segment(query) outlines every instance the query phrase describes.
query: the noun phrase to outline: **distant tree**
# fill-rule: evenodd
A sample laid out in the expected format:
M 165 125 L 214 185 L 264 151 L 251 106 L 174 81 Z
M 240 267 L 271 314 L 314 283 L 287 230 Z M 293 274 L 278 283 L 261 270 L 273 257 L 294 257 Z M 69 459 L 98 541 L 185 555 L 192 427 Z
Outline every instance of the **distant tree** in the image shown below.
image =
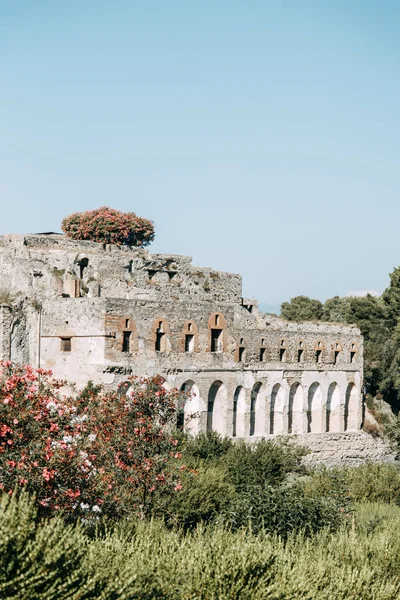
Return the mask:
M 306 321 L 321 320 L 323 313 L 323 304 L 318 300 L 310 298 L 306 296 L 298 296 L 291 299 L 290 302 L 284 302 L 281 306 L 281 316 L 288 320 L 295 321 Z
M 87 240 L 102 243 L 110 243 L 118 245 L 139 246 L 143 247 L 149 245 L 155 238 L 154 225 L 150 220 L 138 217 L 135 213 L 131 212 L 126 213 L 107 207 L 102 207 L 95 210 L 72 214 L 63 219 L 61 227 L 68 237 L 79 240 Z
M 400 267 L 396 267 L 390 275 L 390 282 L 389 286 L 385 290 L 382 295 L 382 299 L 387 309 L 388 314 L 388 318 L 392 327 L 395 327 L 399 321 L 400 315 Z

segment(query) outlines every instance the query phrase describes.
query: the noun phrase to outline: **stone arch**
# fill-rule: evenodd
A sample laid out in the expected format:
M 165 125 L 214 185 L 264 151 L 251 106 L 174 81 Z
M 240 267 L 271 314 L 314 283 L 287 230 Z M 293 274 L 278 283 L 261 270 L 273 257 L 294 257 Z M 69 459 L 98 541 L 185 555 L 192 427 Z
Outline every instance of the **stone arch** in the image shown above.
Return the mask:
M 288 421 L 288 433 L 299 434 L 304 432 L 303 416 L 304 408 L 304 395 L 302 386 L 297 382 L 291 386 L 289 394 Z
M 321 433 L 322 429 L 322 394 L 321 387 L 319 383 L 315 382 L 310 387 L 308 393 L 307 428 L 307 433 Z
M 211 314 L 208 321 L 208 328 L 209 332 L 207 350 L 209 352 L 217 352 L 219 353 L 226 352 L 228 343 L 227 334 L 227 325 L 225 317 L 219 312 L 216 312 Z
M 245 437 L 245 425 L 246 403 L 245 389 L 241 386 L 238 386 L 235 391 L 234 395 L 233 410 L 233 437 Z
M 225 432 L 225 415 L 227 395 L 225 385 L 220 381 L 215 381 L 211 386 L 209 390 L 208 397 L 207 424 L 207 431 L 213 430 L 224 436 Z
M 353 383 L 349 383 L 347 387 L 346 392 L 344 411 L 344 431 L 355 431 L 359 429 L 358 419 L 359 397 L 357 386 Z
M 260 421 L 261 421 L 261 412 L 260 408 L 261 400 L 261 393 L 262 383 L 258 382 L 254 384 L 251 392 L 250 405 L 250 426 L 249 435 L 252 436 L 262 433 L 261 429 L 262 429 Z
M 198 430 L 198 426 L 200 415 L 200 394 L 198 386 L 191 380 L 187 380 L 181 386 L 180 390 L 185 395 L 179 399 L 177 409 L 177 428 L 194 433 Z
M 193 320 L 187 320 L 184 324 L 181 337 L 180 344 L 180 352 L 199 352 L 199 343 L 198 328 L 196 324 Z
M 332 382 L 328 389 L 325 418 L 325 432 L 340 432 L 340 388 L 336 382 Z
M 270 418 L 270 434 L 274 434 L 278 435 L 284 433 L 284 413 L 285 395 L 284 388 L 278 383 L 273 386 L 271 395 Z
M 171 332 L 169 324 L 167 320 L 159 316 L 154 322 L 153 328 L 152 341 L 154 345 L 154 349 L 156 352 L 169 353 L 171 349 L 171 345 L 170 338 Z

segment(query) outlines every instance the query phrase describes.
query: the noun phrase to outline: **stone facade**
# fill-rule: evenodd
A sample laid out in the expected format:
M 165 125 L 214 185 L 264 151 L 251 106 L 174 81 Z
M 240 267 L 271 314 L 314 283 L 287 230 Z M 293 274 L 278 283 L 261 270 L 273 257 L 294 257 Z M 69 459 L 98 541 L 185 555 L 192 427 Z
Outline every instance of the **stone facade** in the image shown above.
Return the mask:
M 163 374 L 167 386 L 186 389 L 188 396 L 181 417 L 191 432 L 214 429 L 224 435 L 255 439 L 267 435 L 357 432 L 362 423 L 362 385 L 363 343 L 359 330 L 354 327 L 322 323 L 292 323 L 261 313 L 255 300 L 242 299 L 241 276 L 193 266 L 190 258 L 172 255 L 151 255 L 145 250 L 75 241 L 58 234 L 0 236 L 0 293 L 14 299 L 0 306 L 0 358 L 52 369 L 56 377 L 65 378 L 83 387 L 89 380 L 114 388 L 132 374 L 144 375 Z

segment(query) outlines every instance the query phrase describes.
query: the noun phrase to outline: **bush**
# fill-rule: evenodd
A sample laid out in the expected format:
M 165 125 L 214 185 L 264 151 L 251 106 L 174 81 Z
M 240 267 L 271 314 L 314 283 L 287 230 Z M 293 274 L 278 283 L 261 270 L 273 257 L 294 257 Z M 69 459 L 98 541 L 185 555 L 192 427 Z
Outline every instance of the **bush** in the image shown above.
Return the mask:
M 36 495 L 41 514 L 48 515 L 63 510 L 66 517 L 71 519 L 82 517 L 87 521 L 97 522 L 100 515 L 114 518 L 136 511 L 143 517 L 151 512 L 154 492 L 174 494 L 181 488 L 181 473 L 178 462 L 182 455 L 177 450 L 178 442 L 171 433 L 171 424 L 176 421 L 176 404 L 179 392 L 165 390 L 163 385 L 164 379 L 158 376 L 149 379 L 132 378 L 128 396 L 121 392 L 106 392 L 99 386 L 88 385 L 77 398 L 63 396 L 59 390 L 66 382 L 52 379 L 50 372 L 7 363 L 0 363 L 0 490 L 10 493 L 16 487 L 23 487 Z
M 58 518 L 36 525 L 35 510 L 26 498 L 20 500 L 4 498 L 0 501 L 0 597 L 12 600 L 79 600 L 157 600 L 280 600 L 287 599 L 334 600 L 397 600 L 400 596 L 400 509 L 396 506 L 364 504 L 356 514 L 359 524 L 333 533 L 325 529 L 306 539 L 303 534 L 288 535 L 285 540 L 273 535 L 261 532 L 257 535 L 248 530 L 233 532 L 221 527 L 200 527 L 186 534 L 178 530 L 169 530 L 159 522 L 122 521 L 114 530 L 88 539 L 79 526 L 65 526 Z
M 367 463 L 358 467 L 346 467 L 331 469 L 319 468 L 309 477 L 307 477 L 303 485 L 303 489 L 307 497 L 331 498 L 340 504 L 347 512 L 351 511 L 353 502 L 372 502 L 395 503 L 400 504 L 400 466 L 396 463 Z
M 200 433 L 195 437 L 188 438 L 185 447 L 184 452 L 185 458 L 191 465 L 195 466 L 202 462 L 209 463 L 217 462 L 226 455 L 229 450 L 233 447 L 233 443 L 231 439 L 227 438 L 223 438 L 215 431 L 211 430 L 204 433 Z
M 185 530 L 192 529 L 202 522 L 208 524 L 225 521 L 226 516 L 231 510 L 236 501 L 236 495 L 234 487 L 226 481 L 226 476 L 223 469 L 214 466 L 202 467 L 191 476 L 184 479 L 183 488 L 179 493 L 165 499 L 159 507 L 157 514 L 160 514 L 168 525 L 177 525 Z
M 301 448 L 271 441 L 262 440 L 256 444 L 250 445 L 242 441 L 231 446 L 224 459 L 223 463 L 227 471 L 228 480 L 234 485 L 237 490 L 246 490 L 252 487 L 262 487 L 266 485 L 275 486 L 281 484 L 289 473 L 303 474 L 305 469 L 300 462 L 305 450 Z
M 302 531 L 308 535 L 324 528 L 335 530 L 341 525 L 343 515 L 337 503 L 330 499 L 306 497 L 298 485 L 276 488 L 269 486 L 261 487 L 244 490 L 239 493 L 237 503 L 230 516 L 230 523 L 234 528 L 249 527 L 255 534 L 262 531 L 276 534 L 282 537 L 286 537 L 293 532 Z
M 82 563 L 87 553 L 88 541 L 78 526 L 65 526 L 60 517 L 37 525 L 37 509 L 24 492 L 11 497 L 3 495 L 0 501 L 0 597 L 11 600 L 62 599 L 69 600 L 87 598 L 91 587 L 90 579 Z
M 103 207 L 95 210 L 72 214 L 62 220 L 61 228 L 69 238 L 80 240 L 88 240 L 101 243 L 112 243 L 117 245 L 140 246 L 142 247 L 147 246 L 154 240 L 154 224 L 148 220 L 137 216 L 132 212 L 125 213 L 108 207 Z

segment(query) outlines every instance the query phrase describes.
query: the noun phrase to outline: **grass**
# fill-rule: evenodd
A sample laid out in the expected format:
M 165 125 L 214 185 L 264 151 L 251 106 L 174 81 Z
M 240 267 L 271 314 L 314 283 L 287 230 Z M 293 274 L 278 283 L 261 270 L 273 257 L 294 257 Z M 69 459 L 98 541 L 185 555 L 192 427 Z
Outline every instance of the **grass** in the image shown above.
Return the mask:
M 231 532 L 221 527 L 201 526 L 191 533 L 168 529 L 159 521 L 147 522 L 129 521 L 121 522 L 112 530 L 89 536 L 81 526 L 65 526 L 59 517 L 38 525 L 35 520 L 35 506 L 23 494 L 19 499 L 4 497 L 0 504 L 0 598 L 27 600 L 58 598 L 112 600 L 122 599 L 211 600 L 397 600 L 400 596 L 400 508 L 394 504 L 360 503 L 347 524 L 333 534 L 324 529 L 310 538 L 300 534 L 289 536 L 285 541 L 275 535 L 255 534 L 247 530 Z

